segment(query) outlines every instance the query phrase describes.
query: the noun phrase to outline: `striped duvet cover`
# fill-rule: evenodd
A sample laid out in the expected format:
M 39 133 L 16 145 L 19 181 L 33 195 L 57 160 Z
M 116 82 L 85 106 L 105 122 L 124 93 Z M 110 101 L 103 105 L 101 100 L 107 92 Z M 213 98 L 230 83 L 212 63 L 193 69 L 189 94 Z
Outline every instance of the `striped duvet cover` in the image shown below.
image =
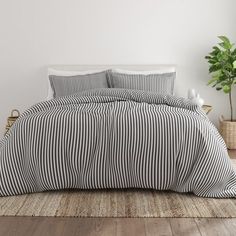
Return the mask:
M 179 192 L 190 192 L 203 197 L 236 197 L 236 174 L 230 162 L 224 142 L 216 130 L 201 109 L 187 100 L 166 95 L 159 95 L 149 92 L 118 89 L 99 89 L 79 93 L 74 95 L 44 102 L 35 105 L 23 113 L 0 143 L 0 196 L 6 196 L 50 190 L 73 188 L 84 189 L 115 188 L 147 188 L 159 190 L 171 190 Z

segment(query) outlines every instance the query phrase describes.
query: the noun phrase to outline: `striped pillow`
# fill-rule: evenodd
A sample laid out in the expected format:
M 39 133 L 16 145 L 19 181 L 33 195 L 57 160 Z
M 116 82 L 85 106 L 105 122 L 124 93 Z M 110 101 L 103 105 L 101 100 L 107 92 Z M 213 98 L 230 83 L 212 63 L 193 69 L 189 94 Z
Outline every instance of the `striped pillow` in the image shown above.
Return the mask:
M 155 92 L 159 94 L 169 94 L 173 95 L 174 87 L 174 83 L 176 75 L 176 72 L 165 73 L 153 74 L 133 74 L 121 73 L 113 72 L 113 71 L 109 73 L 109 86 L 113 88 L 119 88 L 132 89 L 150 91 Z
M 107 72 L 103 70 L 103 72 L 96 73 L 83 75 L 67 76 L 65 76 L 49 75 L 49 79 L 53 92 L 53 97 L 56 98 L 69 95 L 86 90 L 98 88 L 108 88 L 107 76 Z

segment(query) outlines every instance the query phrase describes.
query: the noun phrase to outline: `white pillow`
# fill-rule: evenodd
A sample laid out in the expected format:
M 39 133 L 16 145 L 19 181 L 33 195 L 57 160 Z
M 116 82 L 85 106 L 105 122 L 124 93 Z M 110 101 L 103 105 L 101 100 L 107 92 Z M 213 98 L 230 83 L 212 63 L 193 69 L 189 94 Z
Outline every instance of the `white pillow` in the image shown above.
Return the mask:
M 107 70 L 101 69 L 103 70 L 93 70 L 79 71 L 75 71 L 61 70 L 57 70 L 52 68 L 48 68 L 48 93 L 47 100 L 49 100 L 53 99 L 53 90 L 51 86 L 51 84 L 49 80 L 49 75 L 64 76 L 68 76 L 85 75 L 97 73 L 99 73 Z
M 142 75 L 159 74 L 171 73 L 176 72 L 176 71 L 175 67 L 170 67 L 164 68 L 163 66 L 163 68 L 156 70 L 149 71 L 145 70 L 138 71 L 136 70 L 133 71 L 121 69 L 112 69 L 112 72 L 116 73 L 125 74 Z

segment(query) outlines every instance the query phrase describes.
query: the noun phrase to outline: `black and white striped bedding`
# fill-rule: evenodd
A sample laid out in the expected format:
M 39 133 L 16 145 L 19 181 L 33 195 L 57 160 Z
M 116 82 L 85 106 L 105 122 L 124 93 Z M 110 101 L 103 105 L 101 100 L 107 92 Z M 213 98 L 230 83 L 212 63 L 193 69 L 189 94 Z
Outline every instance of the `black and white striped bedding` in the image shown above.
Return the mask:
M 167 73 L 162 73 L 140 74 L 133 74 L 121 73 L 113 71 L 109 71 L 108 74 L 108 79 L 110 87 L 115 88 L 131 89 L 136 90 L 143 90 L 153 92 L 160 94 L 168 94 L 173 95 L 174 87 L 174 85 L 176 74 L 175 72 Z
M 70 76 L 65 76 L 49 75 L 49 79 L 51 88 L 53 92 L 53 98 L 56 98 L 71 95 L 75 93 L 85 91 L 83 90 L 88 90 L 98 88 L 108 88 L 107 75 L 108 71 L 102 71 L 104 72 L 100 72 L 91 74 L 78 75 Z
M 209 197 L 236 197 L 236 175 L 228 157 L 225 144 L 215 128 L 201 110 L 197 106 L 186 100 L 168 95 L 157 95 L 151 92 L 117 89 L 98 89 L 82 92 L 74 95 L 40 103 L 32 107 L 23 113 L 0 143 L 0 196 L 5 196 L 49 190 L 72 188 L 86 189 L 109 188 L 148 188 L 162 190 L 171 190 L 181 192 L 192 192 L 198 196 Z

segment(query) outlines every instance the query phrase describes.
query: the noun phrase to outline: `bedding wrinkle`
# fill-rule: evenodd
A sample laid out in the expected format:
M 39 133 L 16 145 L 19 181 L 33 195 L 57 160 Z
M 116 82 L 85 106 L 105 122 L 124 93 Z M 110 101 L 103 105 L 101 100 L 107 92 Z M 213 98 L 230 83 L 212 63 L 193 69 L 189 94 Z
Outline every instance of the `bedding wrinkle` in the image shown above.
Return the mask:
M 188 100 L 170 95 L 153 93 L 141 90 L 119 89 L 93 89 L 39 103 L 26 110 L 17 120 L 7 134 L 0 142 L 0 196 L 4 196 L 63 189 L 125 189 L 131 188 L 140 189 L 169 190 L 179 192 L 192 192 L 199 197 L 228 198 L 236 196 L 236 174 L 229 159 L 224 141 L 214 126 L 200 108 Z

